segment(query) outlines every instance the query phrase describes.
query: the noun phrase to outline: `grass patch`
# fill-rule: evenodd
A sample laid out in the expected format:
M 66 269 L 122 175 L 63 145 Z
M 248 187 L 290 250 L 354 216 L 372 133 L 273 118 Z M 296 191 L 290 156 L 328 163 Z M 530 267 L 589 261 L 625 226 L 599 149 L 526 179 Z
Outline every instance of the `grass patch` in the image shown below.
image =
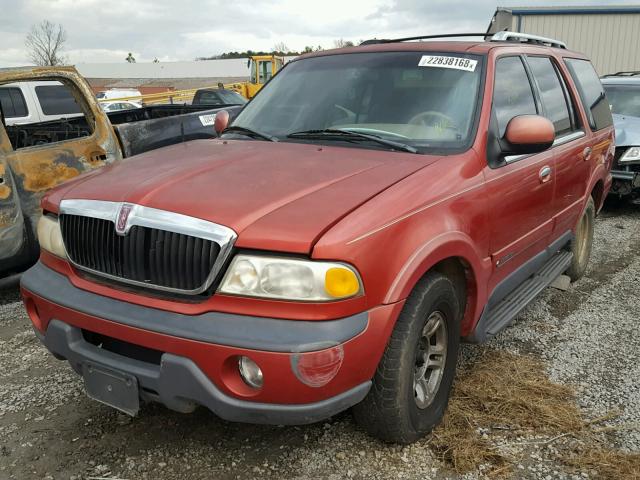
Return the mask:
M 624 453 L 604 448 L 598 443 L 595 424 L 612 419 L 611 415 L 589 422 L 585 421 L 575 401 L 575 394 L 570 387 L 554 383 L 547 377 L 545 363 L 534 357 L 517 355 L 495 350 L 486 350 L 474 361 L 460 369 L 444 420 L 440 426 L 434 430 L 430 445 L 433 450 L 459 474 L 476 470 L 483 466 L 486 474 L 493 477 L 509 476 L 519 459 L 504 457 L 481 432 L 499 431 L 503 439 L 532 434 L 549 436 L 549 443 L 563 439 L 557 444 L 560 451 L 558 460 L 567 467 L 567 471 L 595 473 L 594 478 L 613 479 L 640 479 L 640 455 Z
M 596 472 L 598 479 L 607 480 L 636 480 L 640 479 L 640 454 L 634 453 L 625 453 L 605 448 L 599 446 L 589 445 L 582 448 L 577 448 L 575 452 L 565 452 L 561 459 L 571 472 Z

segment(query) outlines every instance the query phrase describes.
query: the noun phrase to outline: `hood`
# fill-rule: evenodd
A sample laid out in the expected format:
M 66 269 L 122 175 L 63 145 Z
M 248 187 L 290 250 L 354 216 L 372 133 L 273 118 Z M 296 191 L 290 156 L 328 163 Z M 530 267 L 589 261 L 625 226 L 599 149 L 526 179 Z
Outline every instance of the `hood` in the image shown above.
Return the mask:
M 46 201 L 49 205 L 58 203 L 62 199 L 90 199 L 133 203 L 192 216 L 230 227 L 238 234 L 237 247 L 304 253 L 309 252 L 320 235 L 345 215 L 391 185 L 437 159 L 438 157 L 368 149 L 314 145 L 285 142 L 199 140 L 156 150 L 116 162 L 102 169 L 99 173 L 85 176 L 52 192 Z
M 616 114 L 612 114 L 615 128 L 615 139 L 616 147 L 636 146 L 640 146 L 640 118 L 638 117 Z

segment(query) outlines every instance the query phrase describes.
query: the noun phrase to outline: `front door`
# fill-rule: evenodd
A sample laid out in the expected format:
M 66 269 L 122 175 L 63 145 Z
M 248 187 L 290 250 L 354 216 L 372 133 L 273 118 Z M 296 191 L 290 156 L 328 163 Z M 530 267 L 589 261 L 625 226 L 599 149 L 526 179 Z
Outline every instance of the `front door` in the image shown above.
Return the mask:
M 493 155 L 497 158 L 488 158 L 488 165 L 485 170 L 485 179 L 487 188 L 491 236 L 490 251 L 493 263 L 493 273 L 489 286 L 489 293 L 506 277 L 522 267 L 537 254 L 543 251 L 548 244 L 552 228 L 554 189 L 556 178 L 554 152 L 549 150 L 533 155 L 502 157 L 489 149 L 488 157 Z M 493 98 L 493 110 L 489 137 L 503 138 L 508 122 L 515 116 L 529 114 L 541 114 L 539 103 L 536 98 L 522 58 L 518 56 L 498 57 L 496 64 Z

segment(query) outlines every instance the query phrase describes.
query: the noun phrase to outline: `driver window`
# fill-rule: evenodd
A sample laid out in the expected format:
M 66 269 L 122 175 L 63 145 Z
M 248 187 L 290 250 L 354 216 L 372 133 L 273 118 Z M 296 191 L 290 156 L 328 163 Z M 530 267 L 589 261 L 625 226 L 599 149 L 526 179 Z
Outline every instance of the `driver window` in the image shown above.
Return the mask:
M 497 60 L 496 64 L 495 79 L 493 97 L 493 106 L 497 121 L 499 130 L 499 138 L 503 137 L 508 123 L 514 116 L 529 114 L 538 114 L 531 85 L 523 64 L 521 58 L 515 56 L 513 57 L 503 57 Z

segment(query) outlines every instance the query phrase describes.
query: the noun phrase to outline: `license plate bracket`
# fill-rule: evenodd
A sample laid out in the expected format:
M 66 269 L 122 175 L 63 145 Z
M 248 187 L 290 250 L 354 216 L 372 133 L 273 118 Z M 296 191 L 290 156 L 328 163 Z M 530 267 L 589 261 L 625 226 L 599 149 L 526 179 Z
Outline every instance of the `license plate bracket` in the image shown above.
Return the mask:
M 135 416 L 138 412 L 140 407 L 138 382 L 136 377 L 126 373 L 90 363 L 85 363 L 82 367 L 83 376 L 85 385 L 85 391 L 90 398 L 107 405 L 131 416 Z

